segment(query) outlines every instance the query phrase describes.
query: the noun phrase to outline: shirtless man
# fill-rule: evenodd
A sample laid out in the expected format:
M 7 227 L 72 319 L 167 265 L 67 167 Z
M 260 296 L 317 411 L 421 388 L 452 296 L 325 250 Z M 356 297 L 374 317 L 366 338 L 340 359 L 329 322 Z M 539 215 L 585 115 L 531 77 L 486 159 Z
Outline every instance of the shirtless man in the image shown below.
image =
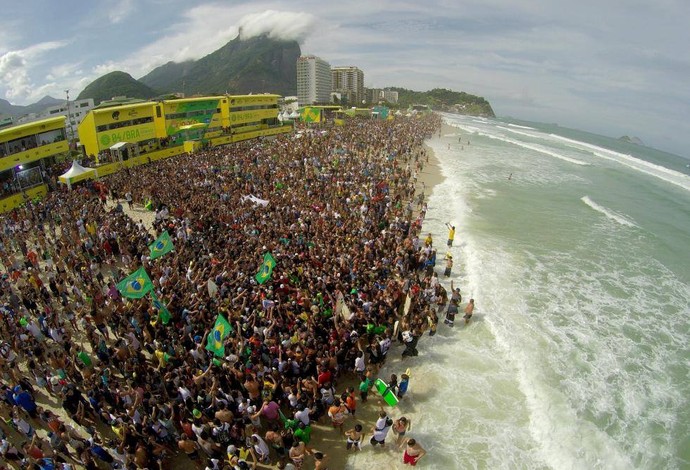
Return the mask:
M 360 451 L 362 443 L 363 443 L 364 435 L 363 429 L 361 424 L 356 424 L 354 428 L 346 431 L 345 435 L 347 439 L 346 442 L 346 447 L 348 451 L 354 448 L 354 452 Z
M 426 455 L 426 451 L 413 439 L 409 439 L 403 454 L 403 463 L 406 465 L 416 466 L 419 460 L 425 455 Z
M 201 457 L 199 454 L 199 450 L 200 446 L 195 442 L 191 440 L 184 434 L 182 434 L 181 438 L 178 442 L 178 448 L 184 452 L 195 464 L 196 468 L 201 468 Z
M 261 404 L 260 396 L 260 386 L 252 374 L 248 374 L 245 381 L 243 385 L 247 391 L 253 405 L 257 406 Z
M 472 315 L 473 315 L 474 305 L 474 299 L 471 298 L 468 303 L 464 310 L 465 316 L 464 314 L 465 325 L 467 325 L 471 319 Z
M 314 458 L 315 462 L 315 466 L 314 469 L 317 470 L 328 470 L 326 466 L 328 462 L 328 455 L 318 451 L 314 451 L 312 454 Z

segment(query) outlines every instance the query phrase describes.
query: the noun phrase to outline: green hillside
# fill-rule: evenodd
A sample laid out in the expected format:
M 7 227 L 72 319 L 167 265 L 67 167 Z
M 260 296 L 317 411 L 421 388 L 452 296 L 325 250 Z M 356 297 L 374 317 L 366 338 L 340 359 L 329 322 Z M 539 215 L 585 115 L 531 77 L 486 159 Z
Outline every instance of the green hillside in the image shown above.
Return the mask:
M 126 96 L 129 98 L 150 99 L 158 94 L 150 87 L 136 80 L 127 73 L 119 71 L 114 71 L 103 76 L 97 79 L 87 86 L 79 95 L 77 99 L 82 99 L 93 98 L 95 105 L 108 100 L 116 96 Z
M 301 53 L 299 45 L 296 41 L 285 41 L 270 39 L 266 35 L 242 40 L 236 38 L 217 50 L 199 60 L 180 63 L 170 62 L 155 69 L 140 79 L 141 82 L 164 93 L 182 92 L 187 95 L 196 94 L 220 94 L 224 93 L 239 94 L 268 92 L 286 95 L 296 95 L 296 62 Z
M 420 92 L 396 87 L 392 87 L 388 89 L 398 92 L 398 106 L 405 108 L 415 104 L 427 105 L 436 110 L 445 111 L 458 112 L 464 114 L 486 117 L 496 117 L 490 104 L 485 98 L 463 92 L 458 92 L 446 89 L 440 88 L 433 89 L 425 92 Z

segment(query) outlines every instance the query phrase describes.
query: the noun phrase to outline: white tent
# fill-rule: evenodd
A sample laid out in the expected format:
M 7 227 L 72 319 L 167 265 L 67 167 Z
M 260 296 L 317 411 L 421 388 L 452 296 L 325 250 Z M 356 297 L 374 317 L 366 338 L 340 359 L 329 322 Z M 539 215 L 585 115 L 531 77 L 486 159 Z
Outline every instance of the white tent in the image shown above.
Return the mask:
M 70 190 L 72 184 L 80 181 L 92 178 L 96 178 L 98 175 L 96 170 L 92 168 L 86 168 L 81 166 L 75 159 L 70 169 L 59 177 L 60 182 L 67 185 Z

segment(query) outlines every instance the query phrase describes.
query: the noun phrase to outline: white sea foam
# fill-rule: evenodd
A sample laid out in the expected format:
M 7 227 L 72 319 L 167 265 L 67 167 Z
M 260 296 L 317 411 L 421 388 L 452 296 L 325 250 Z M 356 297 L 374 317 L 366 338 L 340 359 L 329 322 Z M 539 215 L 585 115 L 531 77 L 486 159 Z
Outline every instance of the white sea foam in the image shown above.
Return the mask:
M 536 130 L 534 128 L 526 126 L 523 126 L 515 124 L 509 123 L 508 126 L 513 127 L 524 129 L 532 130 Z
M 589 196 L 585 196 L 580 199 L 585 203 L 585 204 L 594 210 L 604 215 L 609 219 L 614 221 L 622 225 L 630 227 L 637 227 L 637 225 L 630 221 L 625 217 L 617 213 L 598 204 L 589 198 Z
M 563 141 L 576 148 L 589 150 L 595 156 L 622 164 L 630 168 L 657 178 L 680 187 L 686 190 L 690 191 L 690 176 L 638 158 L 591 144 L 571 139 L 554 134 L 550 134 L 551 137 Z
M 485 132 L 478 132 L 478 134 L 494 139 L 532 150 L 536 152 L 551 156 L 558 159 L 582 166 L 589 166 L 589 163 L 562 155 L 540 146 L 526 143 L 513 139 L 507 137 Z
M 516 134 L 528 137 L 535 138 L 539 138 L 544 139 L 545 134 L 536 132 L 534 133 L 529 133 L 503 126 L 496 126 L 497 128 Z

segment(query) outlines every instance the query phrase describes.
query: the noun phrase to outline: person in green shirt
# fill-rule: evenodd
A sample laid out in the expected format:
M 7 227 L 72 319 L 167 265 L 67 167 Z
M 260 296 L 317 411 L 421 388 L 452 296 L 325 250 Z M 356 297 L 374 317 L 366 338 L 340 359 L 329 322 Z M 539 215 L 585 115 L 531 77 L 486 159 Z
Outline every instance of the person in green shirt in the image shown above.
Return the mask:
M 298 440 L 302 442 L 306 445 L 308 445 L 311 439 L 311 434 L 312 430 L 311 426 L 305 424 L 300 422 L 297 429 L 294 432 L 294 437 Z

